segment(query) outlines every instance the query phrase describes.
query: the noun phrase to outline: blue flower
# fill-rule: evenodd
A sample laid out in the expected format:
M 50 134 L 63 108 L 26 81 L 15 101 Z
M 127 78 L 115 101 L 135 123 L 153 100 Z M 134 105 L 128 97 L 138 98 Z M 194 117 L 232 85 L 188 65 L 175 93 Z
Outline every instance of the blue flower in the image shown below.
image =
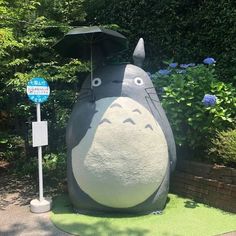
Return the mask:
M 189 67 L 189 64 L 180 64 L 180 68 L 181 68 L 185 69 Z
M 168 65 L 172 68 L 176 68 L 178 64 L 179 63 L 171 63 Z
M 190 63 L 186 65 L 188 65 L 188 67 L 193 67 L 197 65 L 194 63 Z
M 215 95 L 205 94 L 203 100 L 202 101 L 205 106 L 214 106 L 216 103 L 217 97 Z
M 204 64 L 211 65 L 211 64 L 215 64 L 216 62 L 214 58 L 206 58 L 203 60 Z
M 170 74 L 170 70 L 165 69 L 161 69 L 157 72 L 162 75 L 166 75 Z

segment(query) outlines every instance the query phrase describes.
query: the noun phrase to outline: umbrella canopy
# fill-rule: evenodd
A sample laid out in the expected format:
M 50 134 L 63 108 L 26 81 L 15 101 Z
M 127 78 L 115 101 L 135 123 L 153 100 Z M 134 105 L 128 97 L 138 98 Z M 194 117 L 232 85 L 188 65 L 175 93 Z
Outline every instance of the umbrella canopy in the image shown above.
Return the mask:
M 122 51 L 128 49 L 128 43 L 126 37 L 119 33 L 115 31 L 96 26 L 90 27 L 78 27 L 71 30 L 57 43 L 53 46 L 62 56 L 71 58 L 90 59 L 91 63 L 91 89 L 92 101 L 94 101 L 93 84 L 92 86 L 93 74 L 93 58 L 94 56 L 101 60 L 101 57 L 106 57 Z
M 61 55 L 65 57 L 85 59 L 91 59 L 91 54 L 96 54 L 96 51 L 100 50 L 98 51 L 105 57 L 110 56 L 114 54 L 124 50 L 128 48 L 128 45 L 126 37 L 119 33 L 115 31 L 96 26 L 90 27 L 78 27 L 71 30 L 57 43 L 53 46 Z

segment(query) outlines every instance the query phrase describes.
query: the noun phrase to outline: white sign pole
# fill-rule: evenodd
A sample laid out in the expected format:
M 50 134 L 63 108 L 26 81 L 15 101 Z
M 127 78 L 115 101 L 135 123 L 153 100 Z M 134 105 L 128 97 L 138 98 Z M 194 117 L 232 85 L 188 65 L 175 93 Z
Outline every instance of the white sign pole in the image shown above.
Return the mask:
M 39 179 L 39 201 L 42 202 L 44 200 L 43 195 L 43 179 L 42 162 L 42 146 L 38 146 L 38 163 Z M 41 114 L 40 103 L 38 103 L 36 104 L 37 116 L 37 122 L 40 122 L 41 120 Z
M 47 100 L 50 93 L 50 89 L 47 83 L 47 81 L 39 77 L 37 77 L 30 80 L 27 85 L 27 94 L 30 100 L 36 103 L 37 122 L 32 122 L 32 143 L 33 147 L 38 147 L 38 163 L 39 185 L 39 199 L 35 199 L 31 200 L 30 205 L 31 212 L 36 213 L 41 213 L 45 212 L 50 211 L 52 202 L 51 198 L 43 198 L 43 180 L 42 157 L 42 146 L 48 145 L 48 130 L 47 121 L 41 121 L 41 114 L 40 103 L 44 102 Z

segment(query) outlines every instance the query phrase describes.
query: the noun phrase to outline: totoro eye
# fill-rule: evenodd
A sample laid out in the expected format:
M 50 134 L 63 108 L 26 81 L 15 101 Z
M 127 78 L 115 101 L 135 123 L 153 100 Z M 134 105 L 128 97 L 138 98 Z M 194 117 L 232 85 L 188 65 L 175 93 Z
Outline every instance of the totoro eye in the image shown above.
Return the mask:
M 144 84 L 143 80 L 141 80 L 143 79 L 139 77 L 135 77 L 134 81 L 136 85 L 140 85 L 139 86 Z
M 101 79 L 99 78 L 94 78 L 92 81 L 92 85 L 93 87 L 97 87 L 101 85 L 102 83 Z

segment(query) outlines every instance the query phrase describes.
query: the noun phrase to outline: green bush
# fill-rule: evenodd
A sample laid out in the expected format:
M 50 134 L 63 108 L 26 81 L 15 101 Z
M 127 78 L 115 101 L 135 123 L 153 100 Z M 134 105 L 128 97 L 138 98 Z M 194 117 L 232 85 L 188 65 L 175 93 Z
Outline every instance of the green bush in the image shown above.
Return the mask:
M 25 156 L 25 152 L 24 140 L 21 136 L 5 133 L 0 132 L 0 159 L 10 162 L 13 162 L 18 160 Z
M 178 146 L 184 146 L 192 149 L 205 150 L 209 144 L 211 139 L 215 134 L 217 130 L 221 131 L 226 129 L 235 127 L 235 123 L 236 111 L 235 107 L 236 101 L 236 90 L 232 85 L 221 82 L 216 79 L 214 65 L 205 65 L 201 64 L 197 65 L 190 64 L 179 65 L 186 68 L 184 69 L 177 66 L 174 69 L 172 63 L 164 70 L 162 70 L 152 75 L 154 84 L 158 92 L 163 106 L 166 112 L 174 133 L 176 142 Z M 215 95 L 216 97 L 216 104 L 207 105 L 203 103 L 203 99 L 206 94 Z
M 49 176 L 51 179 L 52 180 L 57 180 L 65 178 L 66 174 L 66 157 L 65 153 L 52 153 L 44 155 L 43 160 L 43 166 L 45 174 L 45 176 Z
M 218 132 L 215 138 L 212 139 L 212 146 L 209 150 L 209 156 L 215 161 L 219 162 L 223 162 L 224 164 L 228 164 L 232 163 L 236 164 L 236 129 L 234 130 L 230 130 L 226 131 Z
M 44 179 L 46 180 L 47 184 L 47 185 L 51 185 L 56 186 L 60 183 L 64 181 L 66 177 L 66 157 L 65 153 L 52 153 L 44 154 L 45 150 L 43 148 L 43 171 Z M 18 174 L 23 176 L 27 175 L 31 176 L 36 179 L 37 179 L 38 173 L 38 157 L 36 153 L 31 157 L 31 158 L 26 161 L 22 159 L 19 159 L 19 160 L 15 162 L 15 166 L 14 171 Z
M 236 58 L 235 54 L 236 42 L 235 32 L 236 26 L 235 0 L 213 0 L 203 1 L 181 0 L 167 0 L 163 1 L 149 0 L 133 0 L 129 1 L 125 0 L 89 0 L 84 1 L 87 15 L 87 24 L 117 24 L 123 29 L 123 33 L 127 36 L 130 41 L 130 48 L 134 48 L 139 37 L 143 37 L 145 41 L 145 46 L 148 63 L 148 70 L 161 63 L 162 59 L 175 58 L 180 62 L 189 61 L 196 61 L 200 62 L 201 58 L 211 55 L 218 58 L 219 64 L 217 68 L 221 80 L 236 83 Z

